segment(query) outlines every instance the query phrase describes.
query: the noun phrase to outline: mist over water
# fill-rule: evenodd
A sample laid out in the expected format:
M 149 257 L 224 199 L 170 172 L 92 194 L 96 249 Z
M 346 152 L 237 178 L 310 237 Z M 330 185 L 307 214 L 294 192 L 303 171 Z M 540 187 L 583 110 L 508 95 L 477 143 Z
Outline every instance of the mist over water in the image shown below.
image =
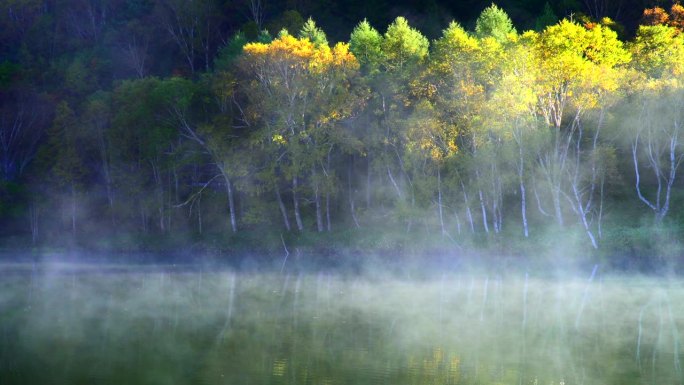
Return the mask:
M 682 384 L 680 329 L 684 326 L 684 288 L 683 281 L 649 277 L 603 275 L 600 270 L 561 279 L 520 272 L 490 273 L 485 270 L 423 274 L 419 277 L 368 272 L 360 274 L 289 270 L 269 272 L 197 269 L 193 270 L 162 267 L 98 268 L 80 266 L 3 266 L 0 287 L 0 383 L 5 384 L 177 384 Z

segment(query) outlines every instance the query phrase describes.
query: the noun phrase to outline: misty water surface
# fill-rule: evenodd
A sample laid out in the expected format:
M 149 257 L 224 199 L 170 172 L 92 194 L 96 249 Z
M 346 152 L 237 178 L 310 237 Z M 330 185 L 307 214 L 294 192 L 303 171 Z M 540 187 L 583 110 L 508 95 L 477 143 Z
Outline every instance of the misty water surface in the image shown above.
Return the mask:
M 158 268 L 136 269 L 17 267 L 4 267 L 0 281 L 0 384 L 619 384 L 682 384 L 680 331 L 684 325 L 684 288 L 681 281 L 650 278 L 596 276 L 558 280 L 524 275 L 446 274 L 417 279 L 369 274 L 357 276 L 328 273 L 251 273 L 171 270 Z

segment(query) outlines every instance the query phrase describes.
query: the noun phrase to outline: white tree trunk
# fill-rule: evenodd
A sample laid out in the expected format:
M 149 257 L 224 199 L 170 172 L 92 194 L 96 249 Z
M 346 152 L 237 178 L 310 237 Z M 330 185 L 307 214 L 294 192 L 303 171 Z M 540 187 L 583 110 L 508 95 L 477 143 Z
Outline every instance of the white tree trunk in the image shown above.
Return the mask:
M 352 167 L 351 162 L 348 167 L 348 188 L 349 204 L 351 216 L 353 220 L 356 227 L 356 228 L 360 228 L 359 221 L 358 223 L 358 218 L 356 216 L 355 208 L 354 193 L 352 189 L 351 177 L 352 173 Z
M 291 227 L 288 215 L 287 216 L 287 211 L 281 195 L 279 186 L 277 182 L 276 182 L 274 188 L 275 186 L 275 191 L 278 204 L 283 220 L 285 227 L 288 232 L 291 231 Z
M 523 171 L 521 165 L 519 168 L 519 185 L 521 196 L 521 213 L 523 228 L 524 235 L 526 238 L 529 236 L 528 223 L 526 211 L 526 191 L 523 176 Z
M 298 183 L 298 177 L 294 176 L 292 181 L 293 187 L 292 191 L 293 195 L 293 201 L 295 217 L 297 227 L 300 232 L 304 230 L 300 212 L 298 196 L 297 197 Z
M 39 223 L 39 219 L 40 211 L 35 203 L 31 203 L 29 209 L 29 217 L 32 239 L 32 244 L 36 244 L 38 237 Z
M 235 208 L 234 197 L 234 193 L 231 181 L 228 177 L 227 174 L 223 173 L 224 180 L 226 184 L 226 188 L 228 197 L 229 209 L 230 223 L 233 234 L 237 232 L 237 224 Z
M 438 164 L 437 169 L 437 178 L 438 200 L 438 208 L 439 218 L 441 229 L 441 233 L 443 236 L 447 234 L 445 227 L 443 215 L 442 193 L 441 186 L 441 176 L 440 167 Z
M 322 207 L 321 200 L 319 183 L 314 165 L 312 168 L 312 174 L 314 194 L 315 210 L 317 230 L 319 232 L 323 232 L 324 228 L 322 216 Z
M 461 180 L 461 185 L 464 198 L 464 202 L 466 209 L 466 213 L 470 226 L 472 234 L 473 233 L 475 233 L 475 229 L 473 217 L 470 207 L 467 192 L 464 184 Z

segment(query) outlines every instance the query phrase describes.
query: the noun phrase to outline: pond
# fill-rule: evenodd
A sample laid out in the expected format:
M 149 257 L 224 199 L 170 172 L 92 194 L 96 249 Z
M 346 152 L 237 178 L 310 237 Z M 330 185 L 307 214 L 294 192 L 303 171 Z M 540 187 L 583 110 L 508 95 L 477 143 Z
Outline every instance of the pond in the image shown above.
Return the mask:
M 440 273 L 418 279 L 374 274 L 351 275 L 328 272 L 240 272 L 229 270 L 192 269 L 5 265 L 0 270 L 0 384 L 456 384 L 683 384 L 680 330 L 684 327 L 684 288 L 682 281 L 663 278 L 596 276 L 553 279 L 524 274 Z

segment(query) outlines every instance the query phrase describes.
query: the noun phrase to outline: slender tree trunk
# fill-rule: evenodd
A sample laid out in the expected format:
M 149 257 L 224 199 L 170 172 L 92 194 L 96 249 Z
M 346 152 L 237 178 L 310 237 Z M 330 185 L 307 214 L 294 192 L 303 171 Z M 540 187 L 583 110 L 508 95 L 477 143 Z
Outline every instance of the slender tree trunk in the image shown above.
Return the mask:
M 201 193 L 197 201 L 198 221 L 198 230 L 199 234 L 202 234 L 203 232 L 202 210 L 201 207 Z
M 159 215 L 159 227 L 161 232 L 164 233 L 166 232 L 165 221 L 164 214 L 164 210 L 162 206 L 161 205 L 158 209 Z
M 174 198 L 175 202 L 179 202 L 180 201 L 179 188 L 179 179 L 176 166 L 175 163 L 172 168 L 172 172 L 174 181 Z
M 492 224 L 494 233 L 498 234 L 500 231 L 499 224 L 500 226 L 499 209 L 499 195 L 498 180 L 497 175 L 498 171 L 496 169 L 494 160 L 490 165 L 490 175 L 491 187 L 490 191 L 491 207 Z
M 166 175 L 167 177 L 167 191 L 165 195 L 166 199 L 166 203 L 165 204 L 168 209 L 166 213 L 166 228 L 169 233 L 173 232 L 172 225 L 172 221 L 173 211 L 169 208 L 173 207 L 174 202 L 172 202 L 172 190 L 173 192 L 172 186 L 171 173 L 167 171 Z
M 35 203 L 31 203 L 29 209 L 29 217 L 31 230 L 32 240 L 32 244 L 35 245 L 37 241 L 38 237 L 39 223 L 39 215 L 40 213 L 38 208 Z
M 236 216 L 237 217 L 235 205 L 234 191 L 233 186 L 224 165 L 219 163 L 217 163 L 220 173 L 223 178 L 226 185 L 226 191 L 228 196 L 229 214 L 230 223 L 232 232 L 235 233 L 238 231 Z
M 475 233 L 475 229 L 473 217 L 470 207 L 468 197 L 464 183 L 461 180 L 461 185 L 463 193 L 464 198 L 464 202 L 466 209 L 466 213 L 470 226 L 472 234 L 473 233 Z
M 402 200 L 403 196 L 399 187 L 394 178 L 390 168 L 388 164 L 387 169 L 388 175 L 391 182 L 394 187 L 398 197 Z
M 329 233 L 331 230 L 331 222 L 330 203 L 330 193 L 326 191 L 326 228 Z
M 578 126 L 577 133 L 577 138 L 575 144 L 574 174 L 570 180 L 573 194 L 575 201 L 573 205 L 573 209 L 579 216 L 583 227 L 594 249 L 598 249 L 598 245 L 592 231 L 587 217 L 592 205 L 593 196 L 595 189 L 596 167 L 596 156 L 599 130 L 600 130 L 600 121 L 596 132 L 594 136 L 591 161 L 591 168 L 592 174 L 589 188 L 582 185 L 580 174 L 581 163 L 580 162 L 582 154 L 581 146 L 583 135 L 583 130 L 581 125 Z
M 438 200 L 438 210 L 441 229 L 441 234 L 444 236 L 446 233 L 445 224 L 444 226 L 443 209 L 442 201 L 441 180 L 441 176 L 440 167 L 438 164 L 437 169 L 437 178 Z
M 293 199 L 295 218 L 297 227 L 300 232 L 304 230 L 301 217 L 299 205 L 298 194 L 297 196 L 298 190 L 298 179 L 295 175 L 292 180 L 293 188 L 292 192 L 293 194 Z
M 456 221 L 457 228 L 457 232 L 460 236 L 461 234 L 461 223 L 460 218 L 457 212 L 454 212 L 455 219 Z
M 521 196 L 521 213 L 524 235 L 526 238 L 529 236 L 528 225 L 526 210 L 526 191 L 524 181 L 524 166 L 522 150 L 521 148 L 520 153 L 520 162 L 518 166 L 519 185 Z
M 74 184 L 72 182 L 71 187 L 71 223 L 72 235 L 75 239 L 76 235 L 76 193 Z
M 283 219 L 285 227 L 288 232 L 291 231 L 291 227 L 288 215 L 287 216 L 287 211 L 281 195 L 279 186 L 277 182 L 277 180 L 274 186 L 277 200 Z
M 560 187 L 553 184 L 552 189 L 552 195 L 555 215 L 557 222 L 560 227 L 564 227 L 564 222 L 563 218 L 560 195 Z
M 154 181 L 156 185 L 155 197 L 156 199 L 157 211 L 159 215 L 158 221 L 159 228 L 162 233 L 166 232 L 165 231 L 164 210 L 164 188 L 163 183 L 161 179 L 160 171 L 156 164 L 154 160 L 150 160 L 149 162 L 152 170 Z
M 538 193 L 536 186 L 536 181 L 533 180 L 532 185 L 533 183 L 533 189 L 535 198 L 537 205 L 538 211 L 543 215 L 547 217 L 553 217 L 552 215 L 546 212 L 542 206 L 541 200 Z
M 598 249 L 598 245 L 589 225 L 587 218 L 587 213 L 586 213 L 582 204 L 582 200 L 579 192 L 576 185 L 573 183 L 573 192 L 575 196 L 577 203 L 577 207 L 578 211 L 581 221 L 586 233 L 590 240 L 594 249 Z
M 226 185 L 227 195 L 228 193 L 229 212 L 231 228 L 233 233 L 236 233 L 238 229 L 237 228 L 236 214 L 235 210 L 234 193 L 231 181 L 225 173 L 223 173 L 224 178 Z
M 351 180 L 352 172 L 352 163 L 350 162 L 348 166 L 348 194 L 349 198 L 350 212 L 356 228 L 360 228 L 360 226 L 358 220 L 356 216 L 355 210 L 354 193 L 352 189 L 352 184 Z
M 604 186 L 605 178 L 602 174 L 601 178 L 600 187 L 600 197 L 599 210 L 597 224 L 597 234 L 599 239 L 602 239 L 602 219 L 603 215 L 604 195 Z
M 324 228 L 322 216 L 322 207 L 321 200 L 319 183 L 315 167 L 314 165 L 312 168 L 312 175 L 314 191 L 315 211 L 316 216 L 317 232 L 323 232 Z
M 486 206 L 484 196 L 482 189 L 478 186 L 478 193 L 479 199 L 482 215 L 483 226 L 486 233 L 488 234 L 489 232 L 488 217 L 487 218 Z M 479 185 L 480 177 L 479 171 L 476 171 L 476 177 Z
M 98 129 L 98 133 L 100 156 L 102 164 L 101 166 L 104 178 L 109 209 L 112 225 L 115 225 L 114 204 L 113 182 L 111 174 L 109 158 L 103 127 L 99 124 L 96 125 Z
M 523 226 L 523 231 L 525 238 L 529 237 L 529 233 L 526 206 L 527 208 L 526 195 L 526 190 L 524 180 L 524 167 L 525 163 L 524 160 L 523 137 L 522 127 L 517 126 L 513 133 L 513 136 L 518 146 L 518 152 L 517 171 L 519 182 L 519 188 L 521 196 L 521 218 Z
M 371 160 L 371 156 L 372 155 L 368 154 L 367 159 L 367 165 L 366 186 L 366 209 L 370 209 L 371 205 L 371 198 L 372 180 L 371 173 L 372 175 Z M 351 186 L 351 181 L 350 184 Z

